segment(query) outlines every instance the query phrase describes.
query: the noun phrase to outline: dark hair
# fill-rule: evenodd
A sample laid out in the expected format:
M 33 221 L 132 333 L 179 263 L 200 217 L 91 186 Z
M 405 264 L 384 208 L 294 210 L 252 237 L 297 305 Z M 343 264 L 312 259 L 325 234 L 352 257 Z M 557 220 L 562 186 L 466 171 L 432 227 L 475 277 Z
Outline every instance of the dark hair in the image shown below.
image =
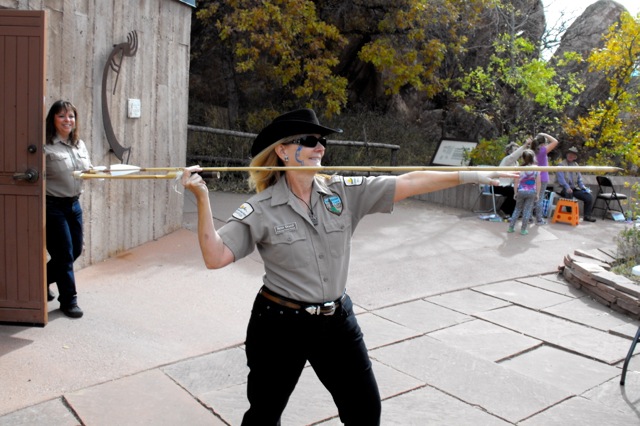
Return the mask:
M 55 116 L 62 111 L 68 112 L 69 111 L 73 111 L 75 118 L 75 126 L 69 136 L 71 144 L 75 147 L 78 143 L 79 137 L 79 121 L 77 109 L 70 101 L 58 100 L 51 107 L 46 118 L 46 125 L 45 142 L 48 144 L 52 144 L 56 135 L 55 120 Z
M 527 166 L 530 165 L 535 164 L 536 161 L 536 157 L 534 152 L 530 149 L 526 149 L 522 154 L 523 166 Z
M 531 144 L 531 150 L 532 150 L 537 154 L 539 151 L 540 146 L 542 146 L 546 144 L 547 140 L 545 136 L 538 134 L 533 140 Z

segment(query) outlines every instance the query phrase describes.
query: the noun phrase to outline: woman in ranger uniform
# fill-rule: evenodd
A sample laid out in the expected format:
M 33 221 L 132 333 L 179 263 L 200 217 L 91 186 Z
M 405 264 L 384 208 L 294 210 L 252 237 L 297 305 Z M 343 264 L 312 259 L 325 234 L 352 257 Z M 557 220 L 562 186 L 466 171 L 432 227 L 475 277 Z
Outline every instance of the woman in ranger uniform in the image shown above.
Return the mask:
M 50 259 L 47 264 L 47 284 L 57 283 L 59 294 L 60 309 L 68 317 L 79 318 L 84 315 L 78 304 L 73 264 L 83 251 L 83 232 L 82 209 L 79 202 L 82 180 L 74 178 L 73 172 L 88 169 L 92 167 L 86 146 L 79 136 L 79 127 L 77 109 L 70 102 L 59 100 L 51 106 L 46 119 L 46 143 L 44 147 L 46 171 L 46 244 Z M 55 297 L 49 288 L 47 300 L 52 301 Z
M 198 211 L 198 238 L 205 264 L 210 269 L 222 268 L 248 255 L 257 247 L 264 263 L 263 285 L 255 299 L 246 337 L 247 364 L 249 368 L 247 391 L 250 407 L 243 417 L 243 425 L 277 425 L 307 360 L 334 399 L 342 422 L 347 425 L 378 425 L 380 421 L 381 401 L 368 353 L 346 289 L 352 235 L 361 218 L 370 213 L 390 213 L 395 202 L 414 195 L 435 191 L 470 182 L 498 184 L 498 177 L 517 177 L 515 173 L 481 172 L 445 172 L 423 171 L 394 176 L 364 177 L 329 176 L 306 170 L 294 170 L 298 166 L 320 166 L 326 147 L 326 135 L 342 131 L 321 125 L 312 109 L 300 109 L 280 115 L 261 131 L 251 146 L 252 166 L 290 166 L 293 170 L 282 171 L 260 170 L 251 172 L 248 183 L 257 193 L 238 208 L 227 223 L 217 231 L 214 226 L 206 184 L 198 174 L 199 166 L 187 167 L 182 177 L 182 184 L 195 195 Z

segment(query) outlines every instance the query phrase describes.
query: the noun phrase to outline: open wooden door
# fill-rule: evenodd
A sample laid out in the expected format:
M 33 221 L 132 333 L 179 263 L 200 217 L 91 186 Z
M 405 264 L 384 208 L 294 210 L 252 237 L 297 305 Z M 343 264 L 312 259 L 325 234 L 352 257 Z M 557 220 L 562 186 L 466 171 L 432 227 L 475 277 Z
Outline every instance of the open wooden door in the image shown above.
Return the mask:
M 43 149 L 44 137 L 45 53 L 45 11 L 0 10 L 0 322 L 16 322 L 43 325 L 47 323 L 44 214 L 45 210 L 44 161 Z

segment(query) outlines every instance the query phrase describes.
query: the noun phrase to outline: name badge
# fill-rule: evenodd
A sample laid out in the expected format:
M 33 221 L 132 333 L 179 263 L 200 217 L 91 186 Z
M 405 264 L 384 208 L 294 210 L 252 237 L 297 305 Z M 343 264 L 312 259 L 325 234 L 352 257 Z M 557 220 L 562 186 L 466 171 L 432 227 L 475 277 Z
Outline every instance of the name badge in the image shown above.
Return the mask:
M 284 224 L 282 225 L 278 225 L 274 227 L 275 233 L 277 235 L 281 234 L 285 232 L 295 232 L 297 229 L 297 225 L 294 221 L 293 223 Z

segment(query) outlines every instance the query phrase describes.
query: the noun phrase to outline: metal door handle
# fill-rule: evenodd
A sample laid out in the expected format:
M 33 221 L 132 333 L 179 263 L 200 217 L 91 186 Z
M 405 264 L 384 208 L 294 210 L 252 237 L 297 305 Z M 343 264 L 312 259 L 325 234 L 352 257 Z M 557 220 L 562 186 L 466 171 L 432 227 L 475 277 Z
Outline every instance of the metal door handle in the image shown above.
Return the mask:
M 37 181 L 39 177 L 39 174 L 37 170 L 33 169 L 28 169 L 23 173 L 16 173 L 13 175 L 13 179 L 16 180 L 24 180 L 28 182 L 29 183 L 33 183 Z

